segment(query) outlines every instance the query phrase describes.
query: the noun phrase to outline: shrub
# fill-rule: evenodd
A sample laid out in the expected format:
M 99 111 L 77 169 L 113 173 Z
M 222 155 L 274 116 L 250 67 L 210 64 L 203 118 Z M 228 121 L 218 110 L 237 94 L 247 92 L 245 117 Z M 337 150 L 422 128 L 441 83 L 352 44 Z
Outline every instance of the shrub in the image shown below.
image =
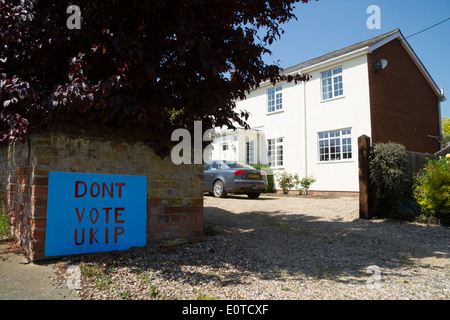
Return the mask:
M 371 149 L 370 156 L 369 173 L 370 179 L 370 191 L 373 201 L 375 210 L 379 217 L 387 217 L 395 213 L 396 209 L 411 196 L 411 182 L 406 173 L 407 165 L 407 156 L 405 147 L 396 143 L 381 143 L 376 145 Z
M 1 240 L 5 238 L 11 238 L 10 229 L 10 219 L 7 210 L 4 208 L 0 207 L 0 240 Z
M 307 195 L 311 185 L 316 181 L 312 176 L 310 177 L 306 177 L 301 180 L 300 183 L 301 188 L 298 189 L 298 191 L 300 194 L 304 194 Z
M 257 169 L 266 172 L 267 176 L 268 184 L 268 186 L 266 190 L 267 193 L 272 193 L 274 189 L 274 176 L 271 168 L 267 165 L 257 165 L 253 164 L 250 166 L 252 166 Z
M 429 160 L 427 164 L 417 175 L 415 179 L 414 190 L 413 194 L 422 211 L 427 217 L 440 218 L 450 218 L 450 154 L 447 154 L 447 157 L 436 160 Z
M 297 174 L 293 174 L 283 171 L 284 172 L 277 173 L 276 176 L 277 182 L 283 191 L 284 194 L 288 194 L 289 190 L 297 186 L 299 182 Z

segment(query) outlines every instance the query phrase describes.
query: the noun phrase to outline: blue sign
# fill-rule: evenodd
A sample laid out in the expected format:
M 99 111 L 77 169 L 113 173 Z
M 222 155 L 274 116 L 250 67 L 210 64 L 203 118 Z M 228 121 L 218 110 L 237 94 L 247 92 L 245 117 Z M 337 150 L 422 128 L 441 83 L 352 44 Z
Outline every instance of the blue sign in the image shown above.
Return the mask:
M 53 256 L 121 250 L 128 249 L 132 247 L 140 247 L 146 244 L 147 181 L 147 176 L 139 176 L 54 172 L 50 172 L 49 177 L 45 248 L 45 256 Z

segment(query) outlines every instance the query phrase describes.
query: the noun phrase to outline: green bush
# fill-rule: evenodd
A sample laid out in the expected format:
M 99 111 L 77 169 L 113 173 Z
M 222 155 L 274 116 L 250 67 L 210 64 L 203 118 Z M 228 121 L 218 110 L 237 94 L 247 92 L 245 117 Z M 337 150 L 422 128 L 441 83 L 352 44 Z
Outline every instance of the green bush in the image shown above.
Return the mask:
M 298 185 L 299 181 L 298 175 L 296 174 L 292 174 L 285 171 L 276 174 L 277 183 L 281 188 L 282 189 L 284 194 L 287 194 L 290 190 Z
M 307 195 L 311 185 L 317 180 L 315 179 L 311 176 L 312 177 L 307 177 L 302 179 L 300 182 L 300 184 L 301 188 L 298 188 L 298 190 L 299 194 L 303 194 Z
M 447 154 L 447 157 L 442 157 L 438 160 L 429 160 L 427 164 L 416 176 L 414 186 L 414 196 L 423 213 L 428 217 L 439 218 L 450 218 L 450 154 Z
M 411 181 L 406 174 L 407 166 L 407 156 L 405 147 L 396 143 L 381 143 L 375 145 L 371 148 L 369 169 L 370 173 L 370 196 L 373 198 L 374 210 L 377 216 L 382 217 L 389 217 L 396 213 L 397 208 L 409 198 L 411 197 Z
M 268 186 L 265 192 L 270 193 L 272 193 L 274 189 L 274 176 L 271 168 L 267 165 L 257 165 L 253 164 L 250 166 L 252 166 L 257 169 L 266 172 L 267 176 L 268 184 Z

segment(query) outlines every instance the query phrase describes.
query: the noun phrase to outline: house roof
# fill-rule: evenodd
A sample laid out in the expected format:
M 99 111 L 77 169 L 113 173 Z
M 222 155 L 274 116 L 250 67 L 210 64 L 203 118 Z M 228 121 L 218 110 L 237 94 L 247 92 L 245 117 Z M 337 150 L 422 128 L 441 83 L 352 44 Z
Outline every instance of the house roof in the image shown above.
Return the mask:
M 368 40 L 363 41 L 353 45 L 332 52 L 310 60 L 306 61 L 285 69 L 283 71 L 284 74 L 288 74 L 294 72 L 299 71 L 306 68 L 331 59 L 340 57 L 340 56 L 368 47 L 370 47 L 392 36 L 400 31 L 400 28 Z
M 403 46 L 435 92 L 440 99 L 445 100 L 443 94 L 430 75 L 414 51 L 410 46 L 401 32 L 399 28 L 378 36 L 352 45 L 329 53 L 307 61 L 298 64 L 290 67 L 283 70 L 283 74 L 302 73 L 306 73 L 315 66 L 319 66 L 333 60 L 337 60 L 342 58 L 359 52 L 367 54 L 373 51 L 387 43 L 395 39 L 402 41 Z

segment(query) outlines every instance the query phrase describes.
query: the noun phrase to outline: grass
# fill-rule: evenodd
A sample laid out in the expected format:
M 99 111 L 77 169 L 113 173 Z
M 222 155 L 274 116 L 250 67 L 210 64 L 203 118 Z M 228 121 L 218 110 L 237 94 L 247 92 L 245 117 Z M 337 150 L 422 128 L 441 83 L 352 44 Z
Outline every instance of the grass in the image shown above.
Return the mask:
M 121 294 L 122 298 L 127 300 L 131 298 L 131 293 L 127 287 Z
M 81 262 L 79 268 L 80 266 L 80 271 L 82 275 L 93 280 L 96 288 L 103 289 L 103 290 L 109 288 L 110 282 L 110 276 L 107 274 L 105 274 L 98 264 L 95 264 L 89 265 L 83 262 Z
M 117 283 L 112 283 L 111 276 L 110 277 L 108 270 L 107 270 L 96 263 L 89 263 L 81 262 L 79 266 L 81 273 L 84 277 L 89 278 L 94 284 L 95 288 L 102 290 L 108 290 L 111 286 L 114 287 L 118 285 Z M 151 279 L 147 272 L 142 271 L 138 278 L 141 282 L 149 284 L 148 289 L 148 293 L 151 298 L 156 299 L 161 298 L 161 293 L 158 288 L 150 283 Z M 122 299 L 132 299 L 132 294 L 130 288 L 124 288 L 121 294 Z M 114 264 L 109 270 L 110 272 L 114 272 L 116 268 Z
M 161 295 L 157 287 L 152 284 L 150 284 L 149 289 L 149 294 L 151 298 L 159 298 Z M 142 271 L 140 276 L 140 280 L 145 283 L 150 283 L 151 281 L 151 280 L 148 274 L 144 271 Z
M 159 291 L 154 285 L 150 285 L 150 297 L 153 298 L 159 298 L 161 294 L 160 293 Z
M 89 265 L 83 262 L 81 263 L 80 263 L 79 267 L 82 275 L 88 278 L 93 278 L 97 277 L 100 273 L 99 267 L 97 264 Z
M 9 240 L 13 238 L 13 237 L 10 233 L 10 218 L 7 209 L 2 207 L 1 209 L 0 207 L 0 240 Z
M 206 301 L 207 300 L 216 300 L 216 298 L 212 296 L 208 296 L 207 294 L 200 292 L 198 298 L 200 300 Z
M 208 273 L 207 276 L 211 279 L 220 281 L 221 279 L 222 281 L 222 276 L 216 273 Z
M 140 280 L 145 283 L 150 283 L 150 278 L 148 274 L 144 271 L 141 271 Z

